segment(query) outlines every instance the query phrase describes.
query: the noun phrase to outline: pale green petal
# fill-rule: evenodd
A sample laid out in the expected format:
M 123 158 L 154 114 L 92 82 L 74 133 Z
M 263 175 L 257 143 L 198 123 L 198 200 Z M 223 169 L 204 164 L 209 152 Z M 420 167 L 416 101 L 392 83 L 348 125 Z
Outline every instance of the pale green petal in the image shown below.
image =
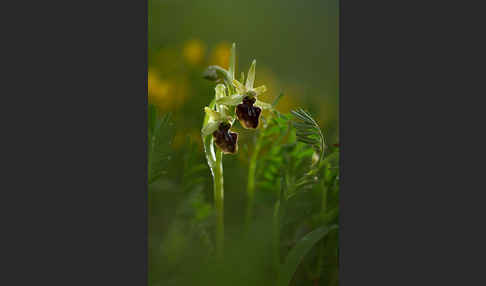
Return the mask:
M 217 121 L 210 121 L 202 128 L 201 132 L 203 137 L 205 137 L 211 134 L 218 129 L 220 123 Z
M 219 111 L 221 115 L 222 118 L 229 118 L 229 116 L 227 115 L 229 112 L 228 107 L 225 105 L 218 105 Z
M 259 101 L 258 98 L 254 104 L 255 105 L 262 108 L 263 109 L 269 110 L 273 109 L 272 105 L 261 101 Z
M 265 85 L 260 86 L 258 87 L 253 89 L 253 90 L 256 94 L 256 96 L 258 96 L 263 93 L 267 91 L 267 89 Z
M 243 83 L 245 82 L 245 77 L 244 72 L 241 72 L 240 82 Z
M 247 76 L 246 85 L 246 89 L 252 89 L 253 87 L 254 82 L 255 78 L 256 60 L 253 60 L 252 64 L 251 65 Z
M 204 110 L 208 115 L 210 119 L 210 120 L 215 121 L 221 121 L 223 117 L 221 114 L 214 110 L 209 108 L 210 107 L 205 107 Z
M 217 100 L 216 103 L 219 104 L 233 106 L 242 103 L 244 96 L 245 95 L 235 94 L 231 96 L 227 96 Z
M 230 73 L 231 79 L 233 79 L 235 78 L 236 64 L 236 43 L 233 43 L 232 46 L 230 54 L 229 75 Z
M 216 95 L 215 94 L 216 99 L 222 98 L 226 96 L 225 88 L 224 84 L 220 84 L 216 85 L 215 89 Z
M 233 80 L 232 82 L 235 87 L 237 92 L 240 94 L 244 94 L 246 91 L 246 89 L 244 85 L 238 81 L 237 80 Z

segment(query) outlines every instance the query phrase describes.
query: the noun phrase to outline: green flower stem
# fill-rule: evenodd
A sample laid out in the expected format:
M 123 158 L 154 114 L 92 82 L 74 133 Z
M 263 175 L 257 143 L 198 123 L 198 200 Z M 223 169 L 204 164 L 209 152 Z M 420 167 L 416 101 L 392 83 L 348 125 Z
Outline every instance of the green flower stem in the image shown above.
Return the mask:
M 216 241 L 216 251 L 218 257 L 222 257 L 223 253 L 224 235 L 224 197 L 223 174 L 223 167 L 222 158 L 223 154 L 221 150 L 215 150 L 214 145 L 214 141 L 213 136 L 209 135 L 202 138 L 203 142 L 204 150 L 209 167 L 213 178 L 214 204 L 216 211 L 216 231 L 215 235 Z M 209 117 L 206 113 L 203 123 L 203 127 L 209 122 Z M 215 99 L 210 103 L 209 108 L 214 108 L 215 104 Z
M 258 157 L 260 151 L 263 133 L 261 129 L 259 133 L 259 138 L 258 138 L 252 155 L 250 160 L 248 177 L 247 192 L 248 200 L 247 204 L 246 217 L 246 228 L 248 228 L 250 224 L 253 213 L 254 202 L 255 188 L 255 184 L 256 168 Z
M 216 153 L 216 162 L 215 162 L 213 178 L 214 184 L 214 198 L 216 213 L 217 224 L 216 227 L 216 240 L 217 254 L 220 258 L 223 254 L 224 240 L 224 189 L 223 182 L 224 184 L 223 175 L 223 164 L 222 160 L 223 154 L 221 150 L 217 150 Z

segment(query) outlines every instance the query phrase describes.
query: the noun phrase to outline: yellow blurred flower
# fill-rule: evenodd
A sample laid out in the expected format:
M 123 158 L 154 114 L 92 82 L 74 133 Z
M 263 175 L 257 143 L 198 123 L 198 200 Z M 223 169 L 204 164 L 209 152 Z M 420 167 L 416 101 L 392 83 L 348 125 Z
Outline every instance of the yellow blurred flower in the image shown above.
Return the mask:
M 196 39 L 192 39 L 192 40 L 187 41 L 184 46 L 183 53 L 185 60 L 191 64 L 196 65 L 200 63 L 204 57 L 206 47 L 204 45 L 200 40 Z
M 210 64 L 213 65 L 217 65 L 223 68 L 228 69 L 229 67 L 229 63 L 231 47 L 231 44 L 227 42 L 221 42 L 214 48 L 211 55 Z
M 187 79 L 183 78 L 176 78 L 169 80 L 165 80 L 160 78 L 158 73 L 155 69 L 149 68 L 148 75 L 148 96 L 149 102 L 154 104 L 158 106 L 162 111 L 166 111 L 176 109 L 182 106 L 188 96 L 188 87 Z
M 171 87 L 169 83 L 165 81 L 160 80 L 158 74 L 155 70 L 151 69 L 149 69 L 148 74 L 148 88 L 149 98 L 155 98 L 161 100 L 166 99 L 168 98 Z

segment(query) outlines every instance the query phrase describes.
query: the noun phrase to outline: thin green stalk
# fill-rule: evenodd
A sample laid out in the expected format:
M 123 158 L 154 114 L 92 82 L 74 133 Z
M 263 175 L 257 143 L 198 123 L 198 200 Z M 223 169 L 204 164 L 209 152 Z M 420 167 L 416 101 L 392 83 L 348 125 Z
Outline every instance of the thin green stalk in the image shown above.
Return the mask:
M 216 252 L 218 257 L 222 257 L 223 253 L 224 241 L 224 191 L 223 168 L 222 158 L 223 154 L 221 150 L 215 150 L 212 136 L 208 136 L 205 138 L 203 138 L 204 148 L 209 167 L 213 178 L 213 188 L 214 204 L 216 212 L 216 229 L 215 233 L 216 245 Z
M 221 150 L 215 150 L 214 145 L 214 140 L 212 136 L 207 136 L 202 138 L 203 142 L 204 150 L 206 157 L 213 179 L 213 183 L 214 203 L 216 211 L 216 230 L 215 234 L 216 244 L 216 252 L 218 257 L 222 257 L 224 244 L 224 197 L 223 164 L 222 160 L 223 154 Z M 208 115 L 206 115 L 203 122 L 203 127 L 207 124 L 209 119 Z M 212 108 L 215 106 L 215 100 L 213 100 L 208 107 Z
M 254 150 L 250 159 L 248 178 L 247 191 L 247 195 L 248 199 L 246 213 L 246 220 L 245 222 L 247 230 L 250 225 L 253 213 L 254 202 L 255 190 L 255 183 L 256 169 L 258 157 L 260 151 L 263 134 L 262 130 L 259 131 L 259 136 L 256 143 Z
M 221 150 L 216 150 L 216 160 L 214 168 L 214 174 L 213 178 L 214 182 L 214 198 L 216 213 L 217 224 L 216 227 L 216 249 L 218 257 L 221 257 L 223 253 L 224 243 L 224 189 L 223 182 L 224 184 L 223 175 L 223 167 L 222 158 L 223 154 Z

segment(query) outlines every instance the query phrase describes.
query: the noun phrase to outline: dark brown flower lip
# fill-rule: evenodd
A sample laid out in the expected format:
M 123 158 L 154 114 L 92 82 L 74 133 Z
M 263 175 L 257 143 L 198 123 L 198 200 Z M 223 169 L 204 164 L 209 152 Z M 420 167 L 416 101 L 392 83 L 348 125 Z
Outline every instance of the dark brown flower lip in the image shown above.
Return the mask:
M 236 112 L 238 119 L 243 127 L 247 129 L 254 129 L 258 127 L 260 114 L 261 114 L 261 108 L 254 106 L 256 99 L 251 97 L 246 96 L 241 104 L 236 106 Z
M 213 133 L 213 137 L 215 141 L 215 144 L 226 154 L 235 154 L 238 150 L 237 139 L 238 141 L 238 134 L 233 132 L 228 131 L 231 127 L 231 125 L 230 124 L 225 122 L 220 124 L 218 130 L 214 131 Z

